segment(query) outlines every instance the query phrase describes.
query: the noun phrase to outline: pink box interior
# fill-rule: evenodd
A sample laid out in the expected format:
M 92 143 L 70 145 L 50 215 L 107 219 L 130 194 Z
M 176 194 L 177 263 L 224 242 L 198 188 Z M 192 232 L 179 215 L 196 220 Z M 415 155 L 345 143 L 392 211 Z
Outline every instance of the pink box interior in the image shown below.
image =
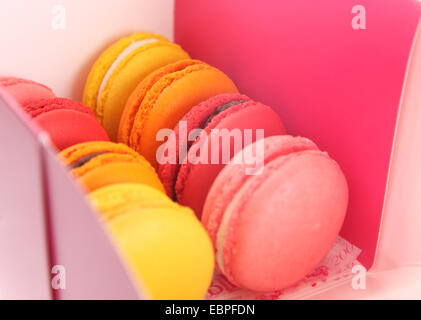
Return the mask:
M 327 0 L 311 1 L 296 1 L 292 0 L 261 2 L 242 0 L 240 8 L 237 2 L 220 0 L 200 1 L 177 0 L 175 10 L 175 41 L 179 43 L 195 58 L 201 59 L 220 68 L 234 79 L 241 92 L 276 109 L 284 121 L 289 133 L 309 137 L 338 161 L 348 179 L 350 190 L 349 210 L 341 234 L 346 239 L 363 250 L 358 260 L 368 268 L 372 265 L 376 248 L 397 116 L 407 62 L 420 14 L 419 5 L 414 1 L 358 1 L 366 7 L 367 30 L 354 30 L 351 26 L 352 8 L 357 3 L 351 0 L 331 1 Z

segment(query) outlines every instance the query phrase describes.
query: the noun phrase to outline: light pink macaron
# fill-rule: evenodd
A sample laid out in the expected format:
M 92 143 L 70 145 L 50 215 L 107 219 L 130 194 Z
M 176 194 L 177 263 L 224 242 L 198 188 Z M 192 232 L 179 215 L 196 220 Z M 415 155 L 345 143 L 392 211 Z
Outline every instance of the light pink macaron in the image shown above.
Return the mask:
M 242 94 L 221 94 L 208 99 L 194 107 L 181 119 L 168 140 L 167 145 L 173 143 L 177 146 L 175 150 L 177 163 L 161 163 L 158 172 L 168 195 L 184 205 L 188 206 L 194 210 L 197 216 L 201 217 L 202 209 L 208 192 L 215 178 L 225 165 L 222 156 L 226 151 L 229 155 L 228 160 L 246 144 L 254 142 L 257 138 L 257 130 L 263 129 L 263 137 L 284 134 L 285 130 L 283 123 L 277 113 L 270 107 L 254 101 Z M 202 129 L 209 143 L 207 150 L 207 163 L 193 163 L 192 159 L 200 153 L 199 147 L 204 140 L 199 136 L 193 141 L 188 141 L 187 137 L 194 129 Z M 235 150 L 234 138 L 230 138 L 230 146 L 224 145 L 223 139 L 219 139 L 216 135 L 211 137 L 212 132 L 218 134 L 224 130 L 228 132 L 241 132 L 241 145 Z M 211 148 L 212 139 L 219 140 L 219 149 Z M 219 161 L 212 162 L 212 153 L 219 154 Z M 188 151 L 180 157 L 179 150 L 184 148 Z M 252 134 L 251 139 L 246 139 L 245 130 Z M 185 130 L 179 130 L 183 125 Z M 186 161 L 180 163 L 180 158 Z
M 203 211 L 202 222 L 207 230 L 215 247 L 217 267 L 232 283 L 243 288 L 263 292 L 279 290 L 294 284 L 314 269 L 330 249 L 341 228 L 346 213 L 348 201 L 348 186 L 341 168 L 327 153 L 320 151 L 314 143 L 305 138 L 288 136 L 273 136 L 256 142 L 235 156 L 233 163 L 229 164 L 221 171 L 210 190 Z M 248 159 L 256 150 L 260 156 L 253 165 Z M 251 170 L 256 175 L 248 175 L 246 170 L 258 163 L 261 170 Z

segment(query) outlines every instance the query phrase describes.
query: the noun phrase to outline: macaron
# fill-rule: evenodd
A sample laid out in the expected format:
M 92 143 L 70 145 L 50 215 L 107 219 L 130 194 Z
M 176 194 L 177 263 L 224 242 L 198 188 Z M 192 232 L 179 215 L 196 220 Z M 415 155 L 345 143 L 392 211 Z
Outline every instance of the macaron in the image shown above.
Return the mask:
M 0 85 L 22 106 L 32 103 L 37 102 L 43 99 L 50 99 L 56 97 L 52 90 L 48 87 L 42 84 L 30 80 L 12 77 L 0 77 Z
M 219 174 L 209 192 L 203 211 L 202 222 L 209 233 L 215 249 L 217 267 L 233 284 L 246 289 L 265 292 L 279 290 L 294 284 L 314 269 L 330 249 L 341 228 L 347 208 L 348 198 L 347 182 L 340 167 L 327 153 L 320 151 L 314 143 L 305 138 L 286 136 L 274 136 L 254 142 L 234 157 L 237 164 L 228 164 Z M 260 156 L 256 161 L 261 169 L 260 174 L 247 175 L 246 170 L 250 165 L 247 160 L 254 148 Z
M 37 124 L 48 133 L 53 143 L 59 151 L 78 143 L 90 141 L 108 141 L 109 139 L 105 131 L 96 119 L 91 110 L 87 107 L 77 102 L 64 98 L 54 98 L 50 99 L 45 99 L 24 105 L 24 109 Z
M 87 191 L 92 191 L 111 184 L 122 183 L 141 183 L 154 188 L 164 193 L 164 189 L 154 168 L 140 155 L 126 145 L 110 142 L 86 142 L 69 147 L 59 153 L 59 158 L 70 172 Z
M 161 35 L 150 33 L 136 33 L 123 38 L 113 44 L 102 53 L 93 66 L 88 76 L 83 95 L 83 103 L 92 109 L 112 140 L 116 140 L 120 118 L 127 99 L 131 93 L 141 80 L 151 72 L 165 65 L 184 59 L 189 58 L 188 54 L 179 46 L 170 42 Z
M 226 160 L 228 160 L 246 145 L 255 141 L 258 137 L 257 130 L 263 130 L 263 137 L 285 134 L 285 128 L 281 119 L 273 109 L 263 104 L 254 101 L 242 94 L 222 94 L 210 98 L 192 108 L 181 120 L 177 125 L 166 143 L 158 154 L 167 158 L 161 158 L 158 172 L 168 195 L 180 203 L 193 209 L 198 217 L 200 218 L 207 194 L 213 182 L 226 163 L 221 156 L 225 153 L 229 154 Z M 208 146 L 203 143 L 204 136 L 199 136 L 195 139 L 189 140 L 188 137 L 194 129 L 203 130 Z M 205 161 L 199 162 L 194 160 L 201 151 L 201 147 L 206 149 Z M 225 129 L 226 135 L 233 132 L 233 135 L 228 137 L 229 145 L 225 145 L 222 135 Z M 240 145 L 236 147 L 235 130 L 239 135 Z M 172 160 L 167 156 L 169 152 L 176 153 Z M 219 145 L 215 148 L 211 147 L 216 140 Z M 180 154 L 180 150 L 186 150 L 185 155 Z M 247 140 L 247 131 L 251 134 Z M 218 137 L 215 133 L 222 133 Z
M 214 256 L 212 245 L 206 232 L 191 210 L 172 202 L 164 193 L 143 184 L 114 184 L 96 190 L 89 195 L 89 199 L 103 218 L 107 227 L 131 274 L 146 296 L 151 299 L 179 300 L 190 299 L 203 299 L 211 282 L 214 268 Z
M 123 115 L 120 123 L 118 141 L 127 144 L 143 155 L 157 169 L 158 165 L 156 158 L 156 152 L 162 141 L 156 138 L 161 129 L 172 130 L 183 116 L 195 105 L 213 96 L 223 93 L 237 93 L 238 91 L 234 83 L 221 71 L 203 62 L 196 60 L 187 59 L 179 61 L 161 68 L 152 73 L 143 80 L 131 94 L 124 109 Z

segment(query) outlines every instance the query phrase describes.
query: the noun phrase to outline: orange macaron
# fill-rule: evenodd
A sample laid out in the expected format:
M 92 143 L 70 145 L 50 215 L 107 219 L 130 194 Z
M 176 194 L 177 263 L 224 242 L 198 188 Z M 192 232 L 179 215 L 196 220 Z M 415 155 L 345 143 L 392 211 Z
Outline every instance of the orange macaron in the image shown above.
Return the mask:
M 60 152 L 59 157 L 71 173 L 86 190 L 90 192 L 104 186 L 119 183 L 139 183 L 148 185 L 160 191 L 164 192 L 163 186 L 159 179 L 155 170 L 148 162 L 145 158 L 124 144 L 109 142 L 88 142 L 72 146 Z
M 127 101 L 121 118 L 118 135 L 118 141 L 128 145 L 143 155 L 155 168 L 159 167 L 156 158 L 156 151 L 163 142 L 162 137 L 157 139 L 157 135 L 161 129 L 173 129 L 181 118 L 195 105 L 213 96 L 223 93 L 238 93 L 237 88 L 230 78 L 221 71 L 199 60 L 186 59 L 165 66 L 148 75 L 134 90 Z

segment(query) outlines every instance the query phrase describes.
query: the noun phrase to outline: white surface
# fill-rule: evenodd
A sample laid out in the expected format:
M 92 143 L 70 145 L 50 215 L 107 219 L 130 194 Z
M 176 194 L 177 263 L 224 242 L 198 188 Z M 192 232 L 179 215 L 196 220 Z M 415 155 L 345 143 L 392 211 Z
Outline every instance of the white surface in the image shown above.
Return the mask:
M 337 299 L 356 299 L 417 299 L 421 299 L 421 265 L 419 266 L 409 266 L 387 271 L 375 272 L 368 272 L 366 280 L 366 290 L 361 289 L 357 290 L 353 289 L 351 281 L 348 281 L 336 287 L 307 298 L 310 299 L 326 299 L 330 300 Z
M 74 99 L 81 100 L 85 80 L 90 68 L 100 53 L 110 44 L 121 37 L 136 32 L 143 31 L 159 33 L 170 39 L 173 39 L 173 0 L 68 0 L 40 0 L 34 1 L 22 0 L 0 1 L 1 46 L 0 75 L 7 76 L 11 75 L 31 79 L 45 84 L 51 87 L 57 95 Z M 66 25 L 65 29 L 54 29 L 53 25 L 60 25 L 61 9 L 58 5 L 64 6 L 66 14 L 65 18 Z
M 352 268 L 355 264 L 359 264 L 356 259 L 362 251 L 341 237 L 337 237 L 336 241 L 331 249 L 324 259 L 320 262 L 318 266 L 297 283 L 285 289 L 272 292 L 259 293 L 239 288 L 229 283 L 227 279 L 218 272 L 215 273 L 213 280 L 205 299 L 214 300 L 255 300 L 268 299 L 272 300 L 295 299 L 305 299 L 316 295 L 337 286 L 350 279 L 353 275 Z

